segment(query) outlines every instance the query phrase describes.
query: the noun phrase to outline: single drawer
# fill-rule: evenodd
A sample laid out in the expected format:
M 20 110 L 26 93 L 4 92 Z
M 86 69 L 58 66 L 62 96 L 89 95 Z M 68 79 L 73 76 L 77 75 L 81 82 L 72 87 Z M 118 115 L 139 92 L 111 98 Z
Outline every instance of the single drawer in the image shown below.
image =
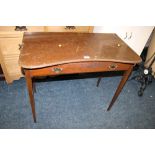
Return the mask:
M 126 64 L 110 62 L 79 62 L 77 63 L 72 63 L 57 65 L 49 67 L 38 69 L 31 69 L 30 72 L 31 76 L 41 76 L 56 75 L 67 74 L 84 73 L 102 72 L 107 71 L 119 71 L 128 70 L 131 64 Z

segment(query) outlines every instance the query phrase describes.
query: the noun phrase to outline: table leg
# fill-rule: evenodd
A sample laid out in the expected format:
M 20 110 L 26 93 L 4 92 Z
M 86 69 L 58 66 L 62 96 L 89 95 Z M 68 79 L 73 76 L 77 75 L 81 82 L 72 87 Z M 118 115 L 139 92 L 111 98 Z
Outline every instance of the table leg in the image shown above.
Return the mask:
M 33 85 L 32 78 L 30 74 L 30 71 L 29 70 L 25 70 L 25 76 L 28 90 L 30 102 L 33 116 L 34 121 L 36 124 L 36 120 L 35 107 L 34 94 L 33 89 Z
M 125 71 L 119 85 L 115 93 L 109 106 L 107 110 L 108 112 L 110 110 L 117 98 L 125 84 L 129 77 L 132 71 L 133 67 L 133 65 L 131 65 L 127 71 Z

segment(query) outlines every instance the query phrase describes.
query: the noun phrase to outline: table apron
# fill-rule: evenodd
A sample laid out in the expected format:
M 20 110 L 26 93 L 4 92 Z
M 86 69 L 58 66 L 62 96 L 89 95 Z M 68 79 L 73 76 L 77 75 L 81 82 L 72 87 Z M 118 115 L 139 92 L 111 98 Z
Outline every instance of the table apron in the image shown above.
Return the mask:
M 35 69 L 25 69 L 25 71 L 28 70 L 30 72 L 30 76 L 33 77 L 39 76 L 58 75 L 68 74 L 85 73 L 101 72 L 112 71 L 124 71 L 130 69 L 128 68 L 134 64 L 117 63 L 115 62 L 79 62 L 77 63 L 69 63 L 65 64 L 57 65 L 52 66 L 43 68 Z

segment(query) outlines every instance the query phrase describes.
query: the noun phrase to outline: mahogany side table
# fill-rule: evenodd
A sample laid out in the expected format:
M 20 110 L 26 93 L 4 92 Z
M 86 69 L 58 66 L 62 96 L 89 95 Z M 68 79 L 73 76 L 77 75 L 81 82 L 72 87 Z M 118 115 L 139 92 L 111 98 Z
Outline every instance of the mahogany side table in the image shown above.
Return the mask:
M 134 65 L 141 62 L 141 58 L 125 43 L 115 34 L 91 33 L 75 33 L 53 32 L 34 32 L 32 33 L 28 32 L 24 33 L 23 42 L 19 59 L 19 63 L 24 71 L 28 90 L 30 101 L 34 122 L 36 122 L 35 106 L 34 95 L 34 91 L 32 79 L 36 77 L 43 76 L 54 76 L 66 74 L 86 73 L 114 71 L 125 71 L 122 78 L 107 110 L 110 110 L 121 91 L 132 71 Z

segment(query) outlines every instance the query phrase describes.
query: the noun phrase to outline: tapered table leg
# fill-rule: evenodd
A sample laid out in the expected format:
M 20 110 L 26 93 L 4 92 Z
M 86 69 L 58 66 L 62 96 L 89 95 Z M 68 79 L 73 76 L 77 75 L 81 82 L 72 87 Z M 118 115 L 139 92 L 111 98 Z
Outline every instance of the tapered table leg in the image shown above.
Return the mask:
M 119 85 L 115 93 L 109 106 L 107 110 L 108 112 L 110 110 L 114 103 L 121 91 L 129 77 L 132 71 L 133 67 L 133 65 L 131 65 L 127 71 L 125 71 Z
M 29 70 L 25 70 L 25 75 L 27 86 L 28 91 L 29 95 L 29 96 L 31 107 L 32 112 L 34 121 L 36 124 L 36 120 L 35 107 L 34 94 L 33 89 L 32 76 L 31 78 L 30 71 Z

